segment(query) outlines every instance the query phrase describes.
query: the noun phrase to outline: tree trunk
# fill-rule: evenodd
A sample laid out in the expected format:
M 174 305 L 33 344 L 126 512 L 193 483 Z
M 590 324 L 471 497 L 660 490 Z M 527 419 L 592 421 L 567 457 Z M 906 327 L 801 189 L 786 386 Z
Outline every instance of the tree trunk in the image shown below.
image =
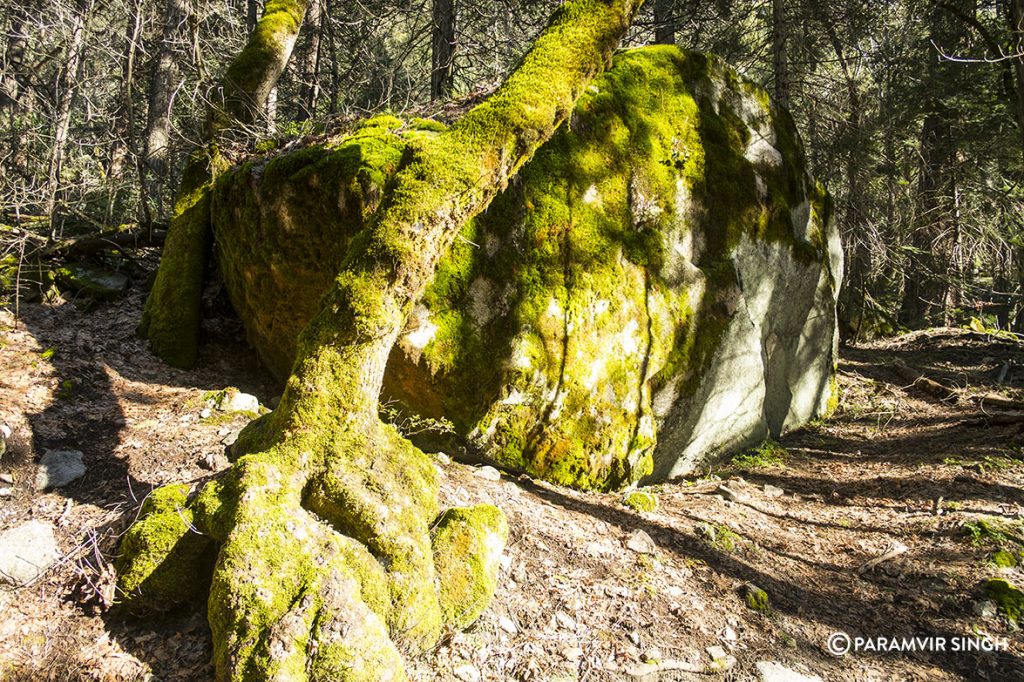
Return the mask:
M 675 8 L 675 0 L 656 0 L 654 4 L 655 44 L 659 44 L 674 45 L 676 41 Z
M 409 314 L 464 222 L 483 210 L 571 112 L 577 98 L 606 64 L 639 6 L 639 0 L 570 0 L 557 11 L 544 33 L 501 89 L 457 122 L 407 154 L 389 192 L 341 266 L 333 286 L 300 339 L 298 358 L 277 410 L 249 426 L 236 445 L 246 454 L 225 475 L 191 496 L 179 486 L 156 491 L 123 542 L 119 583 L 130 600 L 168 605 L 199 590 L 190 578 L 207 556 L 218 554 L 208 602 L 218 680 L 406 680 L 399 650 L 419 652 L 435 644 L 446 627 L 465 627 L 479 615 L 493 594 L 500 551 L 508 530 L 500 511 L 485 505 L 438 514 L 436 471 L 428 458 L 377 418 L 378 398 L 387 357 Z
M 28 126 L 20 117 L 30 113 L 30 102 L 29 75 L 26 70 L 25 55 L 28 45 L 28 35 L 30 15 L 34 5 L 30 3 L 16 3 L 13 8 L 4 62 L 7 66 L 0 75 L 0 112 L 5 113 L 9 118 L 11 160 L 8 166 L 10 170 L 20 175 L 27 174 L 28 158 L 26 151 L 26 133 Z
M 46 214 L 51 218 L 51 237 L 57 237 L 60 229 L 56 213 L 56 207 L 66 146 L 70 127 L 71 109 L 77 90 L 77 76 L 84 49 L 85 23 L 93 4 L 93 0 L 79 0 L 72 23 L 65 64 L 58 85 L 57 100 L 54 118 L 54 135 L 49 162 L 47 188 Z
M 218 141 L 236 135 L 238 126 L 251 126 L 262 116 L 269 96 L 290 57 L 309 0 L 268 0 L 264 13 L 239 56 L 230 64 L 217 91 L 211 95 L 204 132 L 206 146 L 194 152 L 186 166 L 175 204 L 160 267 L 139 327 L 139 333 L 148 339 L 152 350 L 170 364 L 181 367 L 192 367 L 197 359 L 201 294 L 211 241 L 207 189 L 222 162 L 218 150 Z
M 454 77 L 453 59 L 454 59 L 456 35 L 456 13 L 454 0 L 433 0 L 432 61 L 431 84 L 431 101 L 450 97 L 453 89 Z
M 772 45 L 775 101 L 781 106 L 789 108 L 790 84 L 788 46 L 790 33 L 784 0 L 772 0 Z
M 301 87 L 300 92 L 300 105 L 297 120 L 302 121 L 313 118 L 316 113 L 316 106 L 320 91 L 319 73 L 320 67 L 322 30 L 323 26 L 321 0 L 313 0 L 310 4 L 306 19 L 306 25 L 308 29 L 308 39 L 303 52 L 300 68 Z
M 948 112 L 938 110 L 927 115 L 923 123 L 920 148 L 921 161 L 918 188 L 918 214 L 911 240 L 912 252 L 905 276 L 905 286 L 900 318 L 901 323 L 914 327 L 949 322 L 952 308 L 956 302 L 956 287 L 951 285 L 955 275 L 955 252 L 959 239 L 959 229 L 956 202 L 956 185 L 953 171 L 956 155 L 955 145 Z
M 1015 111 L 1018 125 L 1021 136 L 1022 152 L 1024 154 L 1024 0 L 1008 0 L 1009 7 L 1008 16 L 1010 22 L 1012 63 L 1014 80 L 1014 91 L 1016 96 Z
M 144 134 L 144 150 L 140 171 L 143 183 L 141 201 L 146 222 L 152 224 L 154 210 L 150 207 L 155 204 L 155 215 L 164 215 L 163 200 L 164 186 L 169 168 L 173 104 L 180 78 L 175 51 L 187 42 L 186 27 L 189 14 L 188 0 L 166 0 L 163 17 L 164 23 L 157 54 L 153 64 L 150 85 L 146 128 Z

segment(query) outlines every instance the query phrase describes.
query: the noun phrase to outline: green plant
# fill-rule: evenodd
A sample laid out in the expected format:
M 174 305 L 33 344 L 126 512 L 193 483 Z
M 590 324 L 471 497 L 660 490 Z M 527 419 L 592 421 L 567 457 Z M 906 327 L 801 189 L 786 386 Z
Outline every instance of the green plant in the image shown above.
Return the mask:
M 784 466 L 789 454 L 782 446 L 772 439 L 766 439 L 756 448 L 734 457 L 731 462 L 732 466 L 742 469 L 759 469 L 777 466 Z
M 723 524 L 701 523 L 696 526 L 697 531 L 710 546 L 720 551 L 728 553 L 732 553 L 736 551 L 738 543 L 742 536 Z

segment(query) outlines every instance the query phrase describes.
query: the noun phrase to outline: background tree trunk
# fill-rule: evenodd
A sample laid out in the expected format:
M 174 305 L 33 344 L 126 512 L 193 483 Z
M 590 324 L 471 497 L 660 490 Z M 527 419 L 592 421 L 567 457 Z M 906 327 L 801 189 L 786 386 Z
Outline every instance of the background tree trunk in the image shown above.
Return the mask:
M 456 44 L 456 13 L 455 0 L 433 0 L 432 14 L 433 20 L 432 38 L 431 43 L 432 47 L 431 100 L 445 99 L 451 96 L 454 83 L 454 66 L 453 62 Z
M 175 55 L 187 41 L 186 25 L 190 11 L 188 0 L 166 0 L 163 15 L 163 28 L 156 57 L 153 63 L 150 85 L 146 128 L 144 132 L 144 146 L 141 170 L 143 181 L 141 204 L 148 223 L 152 223 L 153 210 L 149 207 L 155 204 L 155 215 L 164 215 L 163 201 L 164 187 L 169 170 L 173 104 L 180 79 L 180 73 Z
M 301 121 L 313 118 L 316 114 L 316 106 L 320 93 L 319 75 L 321 56 L 321 43 L 323 30 L 322 11 L 321 3 L 325 0 L 312 0 L 308 9 L 305 22 L 308 34 L 308 39 L 304 48 L 300 65 L 300 105 L 297 115 L 297 120 Z
M 772 0 L 772 39 L 773 73 L 774 77 L 773 90 L 776 102 L 781 106 L 788 108 L 790 96 L 789 51 L 790 31 L 785 0 Z
M 46 213 L 51 223 L 51 238 L 59 237 L 60 231 L 56 208 L 61 181 L 61 174 L 68 137 L 72 108 L 78 85 L 78 72 L 85 46 L 85 23 L 93 5 L 93 0 L 79 0 L 71 27 L 65 62 L 58 84 L 54 122 L 54 131 L 48 169 Z
M 676 43 L 675 6 L 675 0 L 655 0 L 653 10 L 654 14 L 655 32 L 655 43 L 671 45 Z

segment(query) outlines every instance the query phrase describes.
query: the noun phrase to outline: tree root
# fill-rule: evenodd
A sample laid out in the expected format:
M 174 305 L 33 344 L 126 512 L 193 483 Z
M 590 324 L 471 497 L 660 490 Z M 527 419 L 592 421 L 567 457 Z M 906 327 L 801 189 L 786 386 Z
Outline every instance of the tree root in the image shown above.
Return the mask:
M 508 536 L 503 513 L 488 504 L 438 513 L 437 473 L 430 459 L 388 426 L 377 421 L 365 430 L 315 439 L 326 450 L 315 452 L 310 435 L 292 436 L 265 451 L 240 458 L 222 477 L 194 491 L 183 485 L 160 487 L 145 501 L 139 520 L 126 533 L 117 565 L 125 605 L 136 611 L 161 610 L 200 596 L 209 584 L 208 613 L 214 641 L 214 659 L 218 680 L 405 680 L 402 655 L 415 655 L 434 645 L 447 628 L 464 628 L 478 618 L 494 594 L 501 551 Z

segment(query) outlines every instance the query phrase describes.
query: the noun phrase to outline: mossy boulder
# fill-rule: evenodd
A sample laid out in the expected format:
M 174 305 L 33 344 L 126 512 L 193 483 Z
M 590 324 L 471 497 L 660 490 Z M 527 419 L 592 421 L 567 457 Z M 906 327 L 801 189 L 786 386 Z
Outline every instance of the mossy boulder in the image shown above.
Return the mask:
M 835 389 L 836 333 L 835 304 L 843 262 L 837 234 L 829 222 L 830 198 L 810 177 L 793 121 L 762 92 L 715 58 L 663 46 L 622 52 L 580 99 L 568 124 L 536 154 L 486 212 L 468 224 L 417 306 L 389 361 L 384 383 L 385 394 L 421 417 L 450 419 L 464 446 L 496 465 L 580 488 L 611 489 L 686 474 L 707 459 L 732 453 L 827 413 Z M 407 153 L 438 130 L 437 122 L 377 116 L 313 146 L 251 160 L 219 176 L 211 194 L 218 260 L 233 304 L 245 324 L 249 339 L 272 372 L 284 380 L 296 355 L 296 340 Z
M 79 264 L 70 264 L 56 270 L 55 275 L 56 282 L 61 289 L 88 298 L 105 301 L 116 299 L 122 295 L 129 286 L 129 279 L 125 274 L 107 270 L 94 266 Z
M 990 579 L 985 584 L 985 595 L 997 604 L 999 611 L 1012 623 L 1019 623 L 1024 614 L 1024 593 L 1016 586 L 1004 579 Z

